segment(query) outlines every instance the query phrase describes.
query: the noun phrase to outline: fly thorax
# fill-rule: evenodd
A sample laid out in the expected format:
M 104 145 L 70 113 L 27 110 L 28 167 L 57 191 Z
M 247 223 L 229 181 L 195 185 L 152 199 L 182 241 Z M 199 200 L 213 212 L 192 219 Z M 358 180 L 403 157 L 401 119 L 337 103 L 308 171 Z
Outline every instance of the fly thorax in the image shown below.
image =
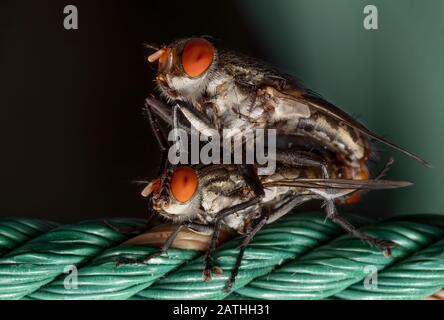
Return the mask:
M 246 119 L 250 117 L 251 109 L 254 100 L 250 92 L 243 89 L 237 85 L 232 77 L 223 73 L 217 75 L 214 79 L 209 82 L 207 88 L 208 102 L 216 107 L 216 116 L 220 123 L 219 127 L 228 129 L 236 127 L 246 122 Z
M 216 192 L 208 192 L 202 200 L 201 204 L 203 209 L 206 215 L 206 222 L 213 222 L 214 219 L 219 212 L 225 209 L 232 207 L 232 206 L 243 202 L 244 200 L 236 196 L 230 196 L 222 195 Z

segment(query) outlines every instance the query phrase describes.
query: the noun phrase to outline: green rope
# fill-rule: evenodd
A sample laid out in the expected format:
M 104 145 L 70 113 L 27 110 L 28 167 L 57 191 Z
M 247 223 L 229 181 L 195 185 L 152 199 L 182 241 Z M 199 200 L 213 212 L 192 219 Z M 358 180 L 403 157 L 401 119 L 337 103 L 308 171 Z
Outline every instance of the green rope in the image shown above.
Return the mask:
M 76 224 L 57 227 L 51 223 L 35 220 L 16 219 L 0 220 L 0 299 L 246 299 L 421 299 L 444 288 L 444 230 L 436 217 L 400 217 L 365 227 L 366 232 L 374 236 L 395 241 L 397 245 L 389 258 L 383 256 L 380 250 L 370 247 L 361 241 L 343 233 L 341 229 L 318 212 L 288 215 L 261 230 L 247 249 L 232 294 L 224 293 L 223 288 L 233 267 L 238 251 L 239 239 L 231 241 L 217 250 L 214 260 L 224 271 L 222 275 L 214 276 L 212 281 L 202 282 L 203 259 L 198 251 L 171 249 L 168 254 L 151 260 L 147 264 L 115 266 L 117 257 L 142 257 L 158 249 L 145 246 L 121 245 L 127 238 L 109 227 L 101 221 L 88 221 Z M 144 222 L 136 219 L 112 219 L 111 223 L 125 227 L 141 226 Z M 78 273 L 69 275 L 77 286 L 65 287 L 69 266 L 76 266 Z M 353 222 L 361 226 L 365 224 L 361 220 Z M 374 282 L 368 283 L 369 275 Z M 374 276 L 369 274 L 378 271 Z
M 12 250 L 33 238 L 52 229 L 56 224 L 49 222 L 37 220 L 27 219 L 4 219 L 0 221 L 0 256 Z

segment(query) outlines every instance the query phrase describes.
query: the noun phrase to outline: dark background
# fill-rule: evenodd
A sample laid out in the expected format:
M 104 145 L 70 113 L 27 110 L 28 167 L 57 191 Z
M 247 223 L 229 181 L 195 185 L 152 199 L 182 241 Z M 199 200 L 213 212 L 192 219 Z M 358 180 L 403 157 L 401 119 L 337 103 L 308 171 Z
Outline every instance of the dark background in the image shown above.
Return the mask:
M 209 1 L 69 1 L 2 1 L 0 9 L 1 47 L 0 64 L 1 145 L 0 216 L 27 216 L 51 219 L 58 221 L 73 221 L 88 218 L 112 216 L 129 216 L 144 217 L 147 203 L 140 196 L 140 186 L 133 184 L 133 180 L 152 178 L 157 170 L 159 151 L 142 113 L 143 100 L 153 89 L 154 70 L 146 63 L 147 52 L 142 43 L 167 43 L 178 37 L 193 35 L 209 35 L 224 39 L 224 45 L 237 48 L 251 54 L 257 54 L 259 50 L 254 37 L 233 1 L 223 1 L 209 5 Z M 79 30 L 66 31 L 63 26 L 63 7 L 68 4 L 75 4 L 79 12 Z
M 380 33 L 365 32 L 362 27 L 364 2 L 354 1 L 323 2 L 319 1 L 109 1 L 45 1 L 1 0 L 0 9 L 0 216 L 23 216 L 49 219 L 63 222 L 110 216 L 145 217 L 147 203 L 140 196 L 140 187 L 131 182 L 152 178 L 157 170 L 159 151 L 141 109 L 144 98 L 153 91 L 153 68 L 145 61 L 148 53 L 142 43 L 167 43 L 176 38 L 193 35 L 210 35 L 223 45 L 274 63 L 292 73 L 300 75 L 314 89 L 330 98 L 345 110 L 355 115 L 372 128 L 420 154 L 436 165 L 442 160 L 442 151 L 434 154 L 435 147 L 425 148 L 424 142 L 438 145 L 436 119 L 432 112 L 427 113 L 427 120 L 404 111 L 412 109 L 395 98 L 405 96 L 406 90 L 415 89 L 418 97 L 425 96 L 420 87 L 398 88 L 399 94 L 391 90 L 397 79 L 406 79 L 405 68 L 388 64 L 385 44 L 404 37 L 409 39 L 413 37 L 401 28 L 390 29 L 390 20 L 382 20 Z M 406 166 L 395 168 L 393 178 L 420 181 L 419 186 L 411 192 L 424 195 L 414 201 L 412 194 L 402 190 L 382 192 L 370 196 L 353 211 L 380 216 L 400 209 L 407 198 L 419 205 L 408 212 L 439 212 L 442 206 L 436 197 L 426 199 L 426 187 L 440 186 L 436 173 L 424 173 L 426 169 L 397 155 Z M 64 30 L 63 25 L 63 8 L 70 3 L 76 5 L 79 11 L 79 30 Z M 415 36 L 436 43 L 429 31 L 438 32 L 435 21 L 423 13 L 425 23 Z M 418 59 L 418 51 L 403 50 L 400 54 L 407 58 L 407 66 L 413 65 L 408 58 Z M 435 52 L 433 46 L 423 45 L 419 53 Z M 427 93 L 432 98 L 443 82 L 433 82 L 439 86 Z M 376 1 L 394 15 L 400 12 Z M 441 60 L 431 71 L 441 70 Z M 396 1 L 404 11 L 404 2 Z M 433 55 L 428 61 L 439 61 Z M 398 104 L 402 112 L 393 109 Z M 428 119 L 435 119 L 434 125 Z

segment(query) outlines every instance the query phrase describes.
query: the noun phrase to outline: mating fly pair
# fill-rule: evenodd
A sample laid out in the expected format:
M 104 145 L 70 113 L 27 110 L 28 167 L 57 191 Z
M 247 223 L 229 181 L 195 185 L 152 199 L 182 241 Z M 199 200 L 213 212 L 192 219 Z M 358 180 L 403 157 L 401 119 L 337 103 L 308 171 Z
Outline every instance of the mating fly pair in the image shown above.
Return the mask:
M 160 48 L 148 58 L 150 62 L 158 62 L 157 84 L 161 94 L 173 108 L 153 98 L 147 98 L 146 109 L 157 138 L 165 155 L 169 146 L 156 118 L 161 118 L 176 128 L 184 125 L 177 114 L 178 110 L 194 128 L 206 136 L 212 129 L 221 132 L 223 139 L 231 139 L 225 132 L 240 132 L 257 129 L 275 129 L 277 133 L 276 172 L 269 176 L 258 177 L 256 165 L 214 165 L 187 167 L 178 167 L 167 162 L 159 178 L 150 183 L 144 191 L 144 196 L 150 196 L 152 207 L 156 212 L 179 225 L 156 254 L 140 259 L 121 259 L 118 264 L 142 263 L 166 251 L 182 228 L 187 227 L 199 231 L 211 233 L 211 242 L 205 257 L 204 280 L 210 279 L 213 267 L 211 258 L 221 229 L 225 228 L 246 235 L 226 289 L 231 289 L 241 262 L 245 247 L 260 228 L 284 215 L 297 206 L 311 200 L 323 200 L 327 216 L 357 237 L 384 250 L 389 255 L 392 242 L 373 238 L 359 231 L 337 213 L 335 203 L 340 201 L 351 203 L 357 201 L 359 192 L 366 190 L 402 187 L 410 183 L 380 180 L 386 170 L 372 180 L 366 163 L 372 154 L 371 140 L 379 141 L 396 149 L 427 166 L 427 162 L 373 133 L 342 111 L 312 92 L 304 88 L 291 78 L 254 59 L 223 50 L 218 50 L 205 38 L 190 38 L 176 41 L 170 45 Z

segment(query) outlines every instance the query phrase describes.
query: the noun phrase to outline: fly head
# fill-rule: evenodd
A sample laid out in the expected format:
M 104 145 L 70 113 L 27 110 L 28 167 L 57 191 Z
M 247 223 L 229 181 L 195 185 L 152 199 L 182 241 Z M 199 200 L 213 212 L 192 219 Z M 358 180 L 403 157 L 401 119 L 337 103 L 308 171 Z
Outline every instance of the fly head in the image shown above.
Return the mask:
M 158 70 L 156 78 L 157 85 L 163 95 L 168 99 L 173 101 L 180 100 L 193 103 L 199 99 L 205 91 L 208 83 L 213 75 L 217 66 L 217 51 L 213 45 L 207 39 L 201 38 L 188 38 L 175 41 L 169 45 L 161 48 L 147 58 L 150 63 L 158 62 Z

